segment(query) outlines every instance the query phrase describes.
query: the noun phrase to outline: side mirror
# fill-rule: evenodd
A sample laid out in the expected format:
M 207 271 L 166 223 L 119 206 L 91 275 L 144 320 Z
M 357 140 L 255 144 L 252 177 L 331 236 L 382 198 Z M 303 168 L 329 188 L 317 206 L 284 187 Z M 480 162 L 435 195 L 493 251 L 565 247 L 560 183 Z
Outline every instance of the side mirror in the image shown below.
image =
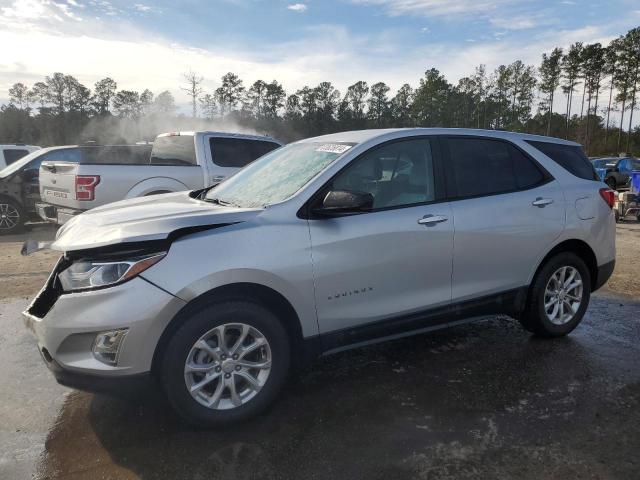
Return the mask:
M 370 193 L 358 191 L 338 190 L 334 190 L 327 193 L 320 207 L 313 210 L 313 213 L 322 216 L 330 216 L 353 213 L 359 213 L 371 210 L 373 207 L 374 198 Z

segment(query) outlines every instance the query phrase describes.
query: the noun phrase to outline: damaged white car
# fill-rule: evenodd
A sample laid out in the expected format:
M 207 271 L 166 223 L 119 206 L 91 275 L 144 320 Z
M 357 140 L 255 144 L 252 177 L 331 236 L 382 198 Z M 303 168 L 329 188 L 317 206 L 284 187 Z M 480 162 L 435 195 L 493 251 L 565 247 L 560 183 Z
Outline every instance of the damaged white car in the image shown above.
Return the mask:
M 42 357 L 61 383 L 83 389 L 109 391 L 150 377 L 158 380 L 176 411 L 196 425 L 212 426 L 247 418 L 265 409 L 275 398 L 292 368 L 317 355 L 376 341 L 445 327 L 495 313 L 510 314 L 538 336 L 565 336 L 581 322 L 591 294 L 610 277 L 615 260 L 613 194 L 598 178 L 579 145 L 564 140 L 503 132 L 437 129 L 401 129 L 349 132 L 304 140 L 271 152 L 214 188 L 123 201 L 94 209 L 68 220 L 50 247 L 63 253 L 49 280 L 24 314 L 28 327 L 35 332 Z M 25 251 L 47 246 L 26 244 Z

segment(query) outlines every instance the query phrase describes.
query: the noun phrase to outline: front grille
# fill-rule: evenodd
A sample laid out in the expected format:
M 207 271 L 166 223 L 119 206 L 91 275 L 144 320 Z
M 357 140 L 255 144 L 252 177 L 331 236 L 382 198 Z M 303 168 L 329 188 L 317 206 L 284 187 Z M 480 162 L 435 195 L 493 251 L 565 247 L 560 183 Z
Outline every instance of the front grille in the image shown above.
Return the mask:
M 62 293 L 62 288 L 58 279 L 58 273 L 68 266 L 70 262 L 63 257 L 61 257 L 52 271 L 43 288 L 29 306 L 27 312 L 37 318 L 43 318 L 51 309 L 59 297 Z

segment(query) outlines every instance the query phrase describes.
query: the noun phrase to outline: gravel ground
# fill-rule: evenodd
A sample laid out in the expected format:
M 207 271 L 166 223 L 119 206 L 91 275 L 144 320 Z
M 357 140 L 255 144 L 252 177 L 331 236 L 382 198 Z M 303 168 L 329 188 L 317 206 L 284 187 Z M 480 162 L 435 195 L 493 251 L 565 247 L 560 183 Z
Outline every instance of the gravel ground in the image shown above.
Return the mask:
M 56 230 L 54 225 L 32 225 L 26 232 L 16 235 L 0 236 L 0 260 L 2 267 L 0 271 L 0 302 L 15 298 L 27 298 L 32 296 L 41 288 L 59 256 L 56 252 L 45 250 L 32 255 L 27 259 L 19 254 L 24 241 L 29 238 L 37 240 L 52 240 Z

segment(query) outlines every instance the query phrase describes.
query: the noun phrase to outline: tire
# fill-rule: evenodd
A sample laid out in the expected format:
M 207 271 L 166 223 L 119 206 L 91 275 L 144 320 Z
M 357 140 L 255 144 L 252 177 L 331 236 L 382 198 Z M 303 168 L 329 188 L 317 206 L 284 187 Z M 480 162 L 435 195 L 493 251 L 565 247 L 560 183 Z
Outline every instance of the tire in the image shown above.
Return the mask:
M 7 235 L 21 232 L 23 230 L 25 221 L 25 213 L 20 204 L 8 198 L 0 197 L 0 235 Z
M 519 319 L 524 328 L 538 336 L 547 338 L 567 335 L 576 328 L 581 321 L 588 306 L 591 290 L 591 280 L 589 271 L 584 261 L 575 254 L 568 252 L 562 252 L 547 260 L 537 273 L 530 287 L 525 310 Z M 582 284 L 580 293 L 575 289 L 567 291 L 570 295 L 560 294 L 556 297 L 548 296 L 547 285 L 554 291 L 554 282 L 551 277 L 559 274 L 559 270 L 566 267 L 567 278 L 573 269 L 579 274 Z M 554 310 L 555 306 L 552 302 L 550 309 L 545 310 L 545 298 L 548 304 L 554 298 L 565 298 L 567 303 L 562 302 L 563 311 Z M 580 301 L 578 305 L 571 299 L 580 296 Z M 557 312 L 556 317 L 552 320 L 553 312 Z M 569 285 L 574 285 L 575 281 Z
M 614 177 L 610 177 L 606 179 L 605 182 L 612 190 L 617 190 L 617 183 Z
M 274 313 L 261 305 L 250 301 L 234 300 L 213 303 L 189 315 L 169 341 L 163 356 L 161 375 L 161 382 L 171 405 L 179 415 L 198 428 L 215 427 L 246 420 L 260 413 L 271 405 L 286 380 L 290 364 L 290 346 L 287 332 Z M 241 347 L 232 355 L 232 349 L 245 325 L 247 329 L 245 343 L 247 351 L 256 341 L 260 346 L 241 357 Z M 252 365 L 263 364 L 262 369 L 247 369 L 234 363 L 237 359 L 238 363 L 252 361 Z M 187 361 L 197 368 L 210 368 L 206 373 L 187 371 Z M 262 382 L 261 388 L 251 387 L 246 377 L 248 373 L 256 383 Z M 219 346 L 220 331 L 226 340 L 227 352 Z M 232 395 L 231 382 L 238 395 L 234 399 Z M 190 394 L 189 387 L 196 389 L 194 395 Z M 207 343 L 204 349 L 201 342 L 203 338 Z M 270 370 L 265 372 L 270 359 Z M 208 380 L 207 375 L 215 378 Z M 204 382 L 205 386 L 198 388 Z

